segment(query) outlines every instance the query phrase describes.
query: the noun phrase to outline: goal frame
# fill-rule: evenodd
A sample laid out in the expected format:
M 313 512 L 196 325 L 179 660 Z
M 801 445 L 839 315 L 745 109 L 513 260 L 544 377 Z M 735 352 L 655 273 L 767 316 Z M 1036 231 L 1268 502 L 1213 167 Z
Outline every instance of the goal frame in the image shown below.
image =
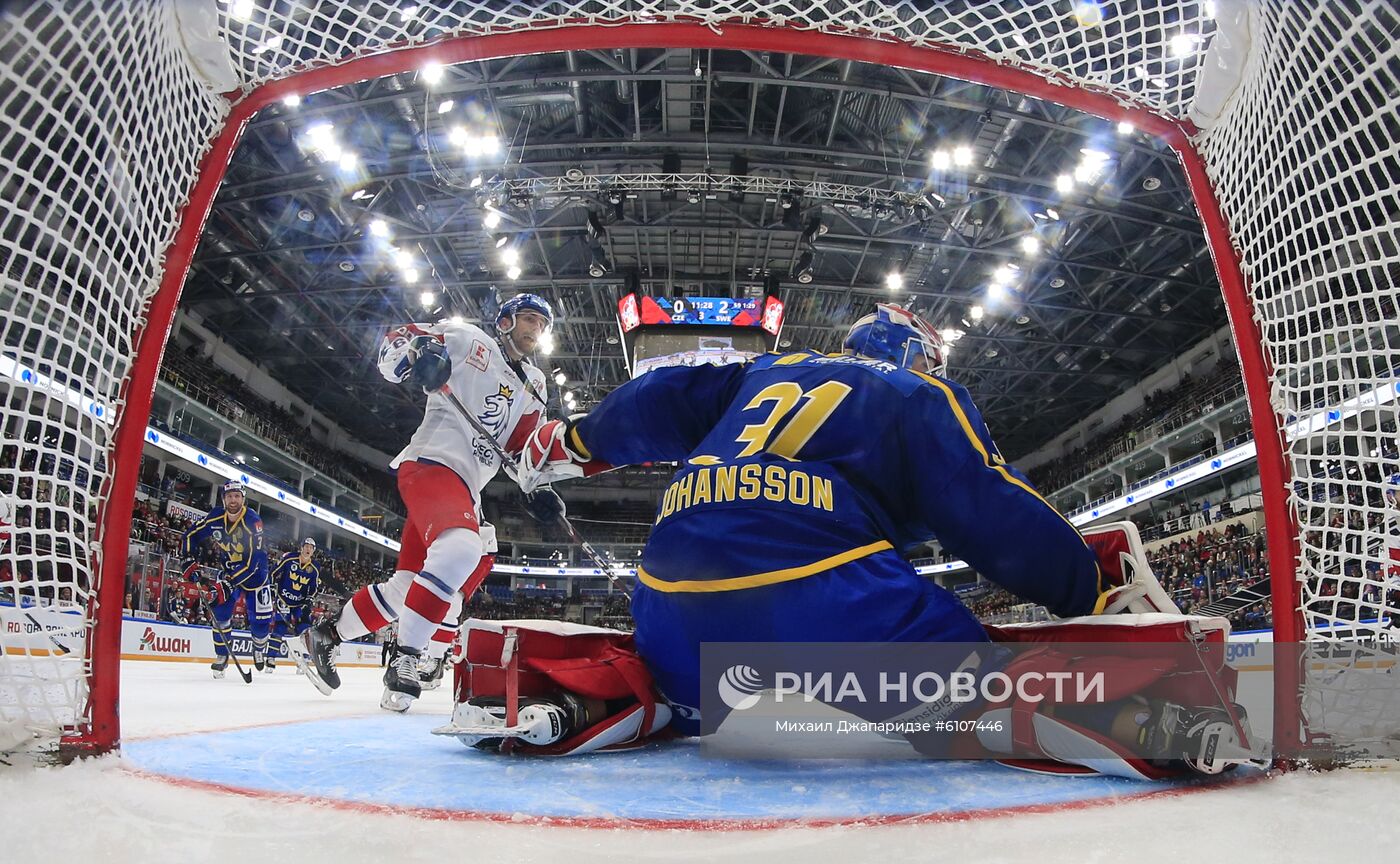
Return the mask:
M 1221 287 L 1246 390 L 1260 473 L 1274 611 L 1274 640 L 1279 643 L 1300 642 L 1304 631 L 1296 573 L 1299 527 L 1287 501 L 1291 478 L 1283 441 L 1283 425 L 1269 398 L 1273 375 L 1237 251 L 1193 137 L 1198 132 L 1191 123 L 1120 101 L 1113 93 L 1050 80 L 1035 72 L 1006 65 L 966 47 L 919 46 L 868 36 L 835 34 L 764 23 L 726 24 L 721 31 L 704 23 L 682 21 L 612 24 L 580 21 L 576 24 L 481 35 L 458 35 L 427 44 L 407 44 L 339 63 L 304 70 L 227 96 L 232 111 L 203 159 L 175 236 L 166 253 L 161 279 L 135 340 L 135 357 L 122 387 L 111 454 L 112 472 L 103 491 L 96 538 L 102 550 L 94 623 L 87 636 L 91 667 L 88 691 L 90 726 L 65 736 L 63 748 L 82 754 L 111 751 L 121 743 L 118 713 L 121 612 L 129 534 L 146 425 L 161 361 L 191 262 L 220 185 L 247 123 L 262 109 L 291 94 L 304 94 L 415 69 L 430 61 L 446 65 L 532 54 L 627 48 L 754 50 L 883 64 L 1009 90 L 1064 105 L 1108 121 L 1126 121 L 1163 142 L 1178 156 L 1197 208 Z M 1304 742 L 1298 699 L 1301 675 L 1291 662 L 1275 673 L 1275 750 L 1282 755 Z

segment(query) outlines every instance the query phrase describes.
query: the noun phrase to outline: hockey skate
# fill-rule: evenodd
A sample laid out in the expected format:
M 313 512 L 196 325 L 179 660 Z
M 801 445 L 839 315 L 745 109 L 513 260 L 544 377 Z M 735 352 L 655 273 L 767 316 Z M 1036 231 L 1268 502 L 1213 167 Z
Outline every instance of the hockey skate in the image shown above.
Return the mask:
M 225 654 L 218 657 L 211 665 L 212 674 L 215 679 L 223 679 L 229 663 L 229 655 Z
M 324 695 L 328 695 L 340 686 L 340 679 L 335 663 L 335 656 L 340 640 L 332 622 L 325 621 L 307 630 L 302 637 L 306 653 L 310 659 L 309 664 L 304 661 L 306 678 Z
M 269 674 L 273 673 L 275 670 L 275 658 L 273 655 L 269 654 L 266 659 L 265 663 L 265 667 L 263 671 Z
M 1147 759 L 1181 762 L 1195 772 L 1208 775 L 1218 774 L 1241 763 L 1251 761 L 1252 754 L 1244 749 L 1235 725 L 1228 711 L 1218 706 L 1190 708 L 1155 699 L 1142 708 L 1150 713 L 1139 731 L 1138 743 L 1141 754 Z M 1243 707 L 1234 705 L 1241 725 L 1247 727 L 1247 719 Z
M 421 652 L 400 645 L 387 666 L 384 677 L 385 689 L 380 702 L 381 708 L 401 713 L 407 711 L 412 704 L 421 694 L 422 689 L 419 679 L 418 668 Z
M 443 678 L 446 665 L 445 656 L 436 658 L 425 658 L 418 671 L 420 685 L 423 690 L 434 690 L 440 688 Z
M 262 672 L 266 670 L 267 663 L 266 650 L 255 647 L 253 651 L 253 659 L 254 667 L 257 671 Z

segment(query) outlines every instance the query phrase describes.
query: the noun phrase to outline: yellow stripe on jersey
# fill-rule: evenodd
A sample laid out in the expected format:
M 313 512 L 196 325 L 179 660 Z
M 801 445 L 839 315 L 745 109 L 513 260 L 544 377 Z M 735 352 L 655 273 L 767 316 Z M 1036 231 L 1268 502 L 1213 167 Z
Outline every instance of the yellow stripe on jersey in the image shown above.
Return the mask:
M 988 449 L 977 434 L 952 389 L 944 382 L 933 376 L 914 370 L 909 370 L 922 379 L 931 384 L 945 396 L 950 408 L 970 442 L 981 456 L 985 465 L 999 474 L 1008 482 L 1032 495 L 1058 516 L 1078 534 L 1078 529 L 1032 487 L 1013 475 L 1006 467 L 1004 461 L 999 454 L 994 456 Z M 1099 590 L 1103 591 L 1103 575 L 1096 558 L 1095 564 L 1098 575 L 1097 582 Z M 1101 605 L 1094 612 L 1101 609 Z
M 639 567 L 638 579 L 649 588 L 666 593 L 713 593 L 749 589 L 801 579 L 893 547 L 889 541 L 881 540 L 802 566 L 746 576 L 712 580 L 695 580 L 665 581 L 656 578 Z

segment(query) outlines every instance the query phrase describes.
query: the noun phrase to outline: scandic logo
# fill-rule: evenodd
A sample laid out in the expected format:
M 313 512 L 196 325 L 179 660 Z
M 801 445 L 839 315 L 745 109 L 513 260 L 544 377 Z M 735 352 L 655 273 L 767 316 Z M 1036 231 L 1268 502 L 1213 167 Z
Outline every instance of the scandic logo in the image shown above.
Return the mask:
M 192 649 L 192 643 L 190 639 L 185 638 L 157 636 L 153 628 L 148 626 L 145 630 L 138 644 L 138 650 L 162 653 L 190 653 Z

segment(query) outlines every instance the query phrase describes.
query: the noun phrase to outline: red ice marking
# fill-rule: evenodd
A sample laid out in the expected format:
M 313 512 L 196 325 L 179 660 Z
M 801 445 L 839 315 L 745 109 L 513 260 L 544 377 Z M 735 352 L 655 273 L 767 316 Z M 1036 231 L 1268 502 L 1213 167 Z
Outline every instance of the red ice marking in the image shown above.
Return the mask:
M 223 727 L 203 728 L 135 736 L 126 736 L 124 740 L 130 742 L 162 740 L 204 734 L 212 734 L 241 731 L 250 729 L 267 728 L 299 724 L 322 719 L 352 719 L 358 717 L 376 717 L 381 716 L 380 712 L 367 712 L 352 714 L 338 715 L 333 718 L 301 718 L 234 725 Z M 144 774 L 148 773 L 133 768 L 129 770 Z M 164 775 L 148 774 L 153 777 Z
M 138 777 L 179 787 L 276 802 L 306 804 L 344 811 L 419 818 L 432 821 L 483 822 L 549 827 L 618 830 L 668 831 L 679 830 L 720 832 L 765 831 L 799 828 L 868 827 L 965 822 L 1018 816 L 1073 811 L 1156 798 L 1170 798 L 1256 783 L 1274 777 L 1278 771 L 1264 772 L 1235 779 L 1197 784 L 1146 789 L 1140 792 L 1063 802 L 931 813 L 820 818 L 780 817 L 744 819 L 672 819 L 609 817 L 555 816 L 390 805 L 253 789 L 210 781 L 174 777 L 124 765 L 121 770 Z

